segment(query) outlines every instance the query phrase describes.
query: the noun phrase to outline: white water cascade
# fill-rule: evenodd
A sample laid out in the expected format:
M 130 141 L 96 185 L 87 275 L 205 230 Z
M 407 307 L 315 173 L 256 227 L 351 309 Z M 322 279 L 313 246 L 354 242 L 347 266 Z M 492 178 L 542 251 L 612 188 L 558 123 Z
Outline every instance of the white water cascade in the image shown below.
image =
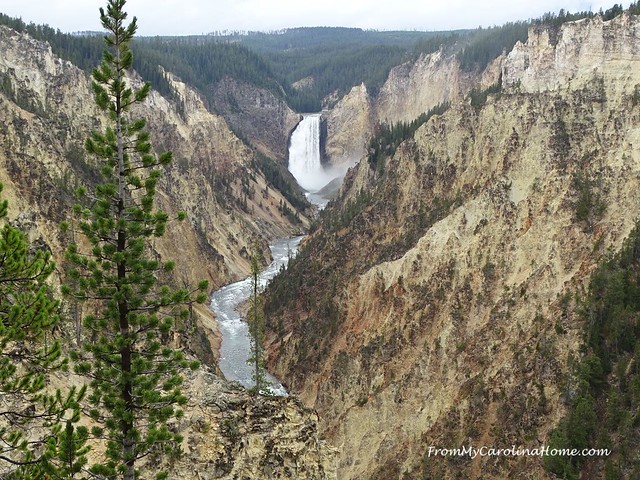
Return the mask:
M 247 279 L 226 286 L 212 294 L 211 307 L 215 313 L 222 336 L 219 365 L 227 380 L 236 380 L 249 389 L 254 385 L 253 368 L 246 360 L 250 355 L 250 339 L 247 324 L 238 309 L 240 305 L 248 299 L 251 292 L 251 279 Z M 303 189 L 307 190 L 309 200 L 321 209 L 329 202 L 324 192 L 316 193 L 336 178 L 344 176 L 344 172 L 329 170 L 325 170 L 321 162 L 320 145 L 320 113 L 304 115 L 302 120 L 292 134 L 289 151 L 289 170 Z M 269 280 L 275 276 L 282 266 L 286 266 L 289 260 L 296 252 L 302 236 L 290 239 L 282 239 L 271 245 L 272 254 L 274 261 L 267 269 L 260 274 L 260 284 L 262 289 Z M 287 395 L 286 389 L 272 376 L 267 374 L 271 392 L 277 395 Z
M 248 361 L 251 354 L 251 343 L 248 325 L 239 310 L 239 305 L 248 300 L 251 294 L 251 276 L 243 280 L 223 287 L 215 292 L 212 297 L 210 306 L 215 313 L 222 336 L 222 342 L 220 351 L 219 366 L 227 380 L 238 381 L 247 388 L 252 388 L 255 384 L 253 376 L 254 368 Z M 303 237 L 297 237 L 289 239 L 282 239 L 270 245 L 273 261 L 259 276 L 259 285 L 262 290 L 267 284 L 296 253 L 299 244 Z M 275 377 L 266 372 L 266 377 L 271 393 L 282 396 L 287 394 L 286 390 Z
M 302 121 L 298 125 L 292 134 L 289 149 L 289 170 L 301 187 L 311 193 L 317 192 L 339 175 L 326 171 L 321 163 L 320 144 L 320 124 L 321 114 L 317 113 L 313 114 L 305 114 Z

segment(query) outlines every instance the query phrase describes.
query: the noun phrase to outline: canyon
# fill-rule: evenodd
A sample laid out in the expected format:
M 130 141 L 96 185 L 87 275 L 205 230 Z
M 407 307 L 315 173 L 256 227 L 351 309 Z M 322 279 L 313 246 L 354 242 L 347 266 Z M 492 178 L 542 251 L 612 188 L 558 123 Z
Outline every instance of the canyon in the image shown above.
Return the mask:
M 175 159 L 159 185 L 158 204 L 171 215 L 185 210 L 188 219 L 174 225 L 153 246 L 160 259 L 177 259 L 173 281 L 180 286 L 207 279 L 215 290 L 249 274 L 251 243 L 257 240 L 268 264 L 270 242 L 308 232 L 297 256 L 266 290 L 268 369 L 283 382 L 291 397 L 253 398 L 237 384 L 224 381 L 217 366 L 221 338 L 215 317 L 207 308 L 199 307 L 194 329 L 182 346 L 206 365 L 185 382 L 190 401 L 185 417 L 174 426 L 184 434 L 184 458 L 171 465 L 175 478 L 410 479 L 443 478 L 553 478 L 538 457 L 445 458 L 429 456 L 429 448 L 481 446 L 538 448 L 548 443 L 550 433 L 568 409 L 572 359 L 582 356 L 582 319 L 576 312 L 592 271 L 607 252 L 619 250 L 640 214 L 637 197 L 640 173 L 640 19 L 627 13 L 606 22 L 599 16 L 557 26 L 531 25 L 528 37 L 478 71 L 464 71 L 456 55 L 445 48 L 395 67 L 375 95 L 364 84 L 354 86 L 322 113 L 302 116 L 271 92 L 227 77 L 212 87 L 214 104 L 170 71 L 162 71 L 175 94 L 171 99 L 154 92 L 135 114 L 147 118 L 156 150 L 173 150 Z M 73 200 L 74 187 L 95 181 L 95 166 L 82 149 L 84 138 L 107 121 L 95 106 L 88 74 L 54 55 L 49 45 L 0 25 L 0 181 L 10 205 L 9 220 L 52 251 L 59 267 L 51 283 L 57 288 L 61 282 L 65 237 L 58 227 Z M 269 171 L 287 170 L 295 128 L 312 117 L 324 168 L 346 173 L 340 191 L 320 214 L 309 204 L 302 209 L 289 193 L 274 187 L 260 163 L 270 159 Z M 383 124 L 408 123 L 437 106 L 444 106 L 380 158 L 372 157 L 369 142 Z M 142 80 L 134 74 L 127 81 L 139 86 Z M 62 335 L 72 340 L 72 324 Z
M 156 201 L 172 217 L 185 210 L 188 218 L 182 222 L 173 221 L 165 236 L 155 241 L 153 247 L 159 259 L 177 259 L 172 281 L 179 286 L 192 285 L 206 278 L 213 289 L 248 275 L 251 246 L 255 240 L 262 246 L 265 259 L 270 259 L 269 241 L 302 232 L 310 222 L 302 211 L 296 224 L 282 213 L 283 204 L 296 211 L 279 190 L 272 188 L 257 166 L 255 153 L 233 133 L 225 119 L 208 111 L 200 94 L 169 72 L 164 72 L 179 99 L 171 101 L 154 92 L 135 113 L 146 119 L 157 150 L 173 150 L 174 161 L 160 182 Z M 57 291 L 63 278 L 64 247 L 69 241 L 58 225 L 72 208 L 75 187 L 96 182 L 96 162 L 84 153 L 83 144 L 90 131 L 104 127 L 108 118 L 95 106 L 89 75 L 53 54 L 49 45 L 0 25 L 0 182 L 4 183 L 3 198 L 9 200 L 9 221 L 23 230 L 32 244 L 47 246 L 58 265 L 51 286 Z M 196 305 L 193 329 L 184 337 L 177 333 L 174 341 L 207 365 L 185 381 L 185 391 L 190 400 L 188 411 L 175 427 L 185 436 L 183 461 L 170 465 L 176 478 L 273 478 L 335 479 L 335 452 L 317 434 L 317 415 L 292 398 L 255 400 L 245 389 L 220 379 L 217 364 L 220 336 L 216 320 L 208 308 Z M 58 334 L 69 347 L 87 340 L 76 329 L 71 310 L 62 312 L 66 320 Z M 54 379 L 54 384 L 82 383 L 81 379 L 65 376 Z M 134 76 L 128 81 L 140 87 L 141 79 Z
M 574 312 L 575 297 L 586 288 L 590 273 L 607 251 L 619 249 L 638 216 L 640 110 L 638 106 L 640 21 L 627 13 L 608 22 L 597 16 L 556 27 L 531 26 L 528 41 L 503 54 L 475 79 L 482 85 L 500 84 L 500 88 L 475 105 L 464 95 L 471 85 L 439 53 L 393 71 L 377 100 L 368 99 L 358 86 L 344 99 L 346 123 L 365 129 L 381 119 L 401 120 L 444 100 L 452 102 L 445 114 L 433 116 L 387 157 L 373 164 L 365 157 L 348 174 L 339 199 L 331 205 L 295 261 L 269 292 L 269 314 L 284 319 L 283 333 L 269 335 L 269 366 L 306 404 L 318 410 L 325 437 L 339 448 L 338 479 L 438 478 L 551 478 L 538 457 L 433 458 L 428 456 L 428 447 L 453 448 L 470 445 L 538 447 L 548 442 L 549 433 L 565 412 L 570 359 L 580 356 L 582 320 Z M 329 115 L 329 147 L 338 137 L 340 103 Z M 421 105 L 415 112 L 407 106 L 408 101 Z

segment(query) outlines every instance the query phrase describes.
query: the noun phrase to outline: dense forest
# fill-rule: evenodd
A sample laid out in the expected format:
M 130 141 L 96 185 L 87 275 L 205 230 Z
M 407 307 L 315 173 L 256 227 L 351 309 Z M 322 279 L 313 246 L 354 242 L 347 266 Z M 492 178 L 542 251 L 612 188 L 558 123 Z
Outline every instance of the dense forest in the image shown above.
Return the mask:
M 384 81 L 390 69 L 408 58 L 417 43 L 435 34 L 420 32 L 368 32 L 358 29 L 323 28 L 288 29 L 284 34 L 253 33 L 241 36 L 138 37 L 134 42 L 137 53 L 134 63 L 135 70 L 165 96 L 172 96 L 172 90 L 157 65 L 175 74 L 199 90 L 210 101 L 211 86 L 226 76 L 267 89 L 287 102 L 295 111 L 318 111 L 321 107 L 323 98 L 336 91 L 346 93 L 352 86 L 364 82 L 375 91 Z M 0 13 L 0 23 L 49 43 L 55 54 L 88 72 L 101 60 L 102 37 L 98 35 L 76 35 L 64 33 L 47 25 L 29 24 Z M 313 86 L 309 89 L 297 90 L 292 84 L 306 77 L 314 77 Z
M 287 92 L 290 105 L 297 111 L 317 111 L 321 109 L 323 99 L 337 92 L 337 98 L 346 93 L 355 85 L 365 83 L 374 96 L 386 79 L 391 68 L 414 57 L 417 50 L 429 44 L 429 53 L 437 50 L 445 39 L 454 36 L 453 32 L 413 32 L 364 30 L 356 28 L 312 27 L 289 29 L 276 34 L 253 32 L 243 35 L 216 36 L 219 41 L 238 42 L 264 55 L 268 60 L 277 76 L 289 87 L 299 82 L 304 84 L 297 88 L 289 88 Z M 464 30 L 456 33 L 463 34 Z
M 227 75 L 270 90 L 282 96 L 280 84 L 273 76 L 267 63 L 258 55 L 241 45 L 215 42 L 211 41 L 202 42 L 192 37 L 140 37 L 133 41 L 137 54 L 134 60 L 134 69 L 157 90 L 162 94 L 169 97 L 173 95 L 171 88 L 158 66 L 170 71 L 199 90 L 205 97 L 209 97 L 209 87 Z M 21 32 L 26 32 L 35 39 L 47 41 L 55 54 L 84 70 L 89 72 L 100 62 L 104 42 L 101 35 L 76 35 L 64 33 L 47 25 L 27 24 L 20 19 L 14 19 L 0 13 L 0 23 Z
M 211 104 L 212 86 L 226 76 L 269 90 L 299 112 L 319 111 L 330 97 L 336 101 L 354 86 L 363 83 L 374 96 L 386 79 L 391 68 L 443 48 L 458 57 L 462 69 L 466 71 L 481 70 L 505 51 L 509 51 L 517 41 L 526 42 L 529 26 L 536 25 L 558 27 L 566 22 L 596 16 L 593 12 L 571 13 L 561 9 L 559 13 L 547 13 L 540 18 L 508 23 L 502 26 L 445 32 L 414 32 L 365 30 L 354 28 L 323 27 L 293 28 L 271 33 L 251 32 L 174 37 L 139 37 L 134 42 L 137 53 L 134 63 L 135 70 L 165 96 L 171 97 L 172 92 L 158 65 L 170 71 L 198 89 Z M 28 24 L 0 13 L 0 23 L 19 31 L 25 31 L 35 38 L 49 42 L 55 54 L 89 72 L 101 60 L 102 35 L 90 34 L 79 35 L 64 33 L 47 25 Z M 608 10 L 599 12 L 606 21 L 624 12 L 624 8 L 617 4 Z M 633 2 L 628 9 L 631 14 L 640 14 L 639 2 Z

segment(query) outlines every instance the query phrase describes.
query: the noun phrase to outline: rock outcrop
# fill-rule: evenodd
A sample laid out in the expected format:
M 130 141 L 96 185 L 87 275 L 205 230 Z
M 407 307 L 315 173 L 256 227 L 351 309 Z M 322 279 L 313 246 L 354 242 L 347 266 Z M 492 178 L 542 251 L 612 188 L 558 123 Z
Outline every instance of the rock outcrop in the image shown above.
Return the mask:
M 526 93 L 533 93 L 571 88 L 597 78 L 612 83 L 607 88 L 619 87 L 623 89 L 636 77 L 635 67 L 640 46 L 640 27 L 635 17 L 625 14 L 612 21 L 605 22 L 600 16 L 564 25 L 560 29 L 536 27 L 530 29 L 528 42 L 524 44 L 518 42 L 507 57 L 502 69 L 504 83 Z
M 539 457 L 503 457 L 449 458 L 428 456 L 428 447 L 539 447 L 548 443 L 548 433 L 563 413 L 568 357 L 579 354 L 581 328 L 570 307 L 598 260 L 610 249 L 618 249 L 640 214 L 637 192 L 640 187 L 640 48 L 640 19 L 624 15 L 606 23 L 598 18 L 563 25 L 557 32 L 532 27 L 527 44 L 517 44 L 500 65 L 505 88 L 478 107 L 454 101 L 449 111 L 428 121 L 375 171 L 366 161 L 348 175 L 341 201 L 328 209 L 326 219 L 308 241 L 288 273 L 276 282 L 268 307 L 279 314 L 281 336 L 271 335 L 269 362 L 274 372 L 319 413 L 324 434 L 339 448 L 339 479 L 442 478 L 548 478 Z M 439 78 L 452 78 L 449 69 Z
M 328 126 L 327 155 L 331 164 L 335 166 L 346 165 L 351 166 L 365 156 L 367 144 L 377 123 L 387 123 L 410 122 L 436 106 L 444 103 L 460 101 L 475 87 L 485 88 L 498 82 L 504 56 L 497 57 L 483 72 L 466 72 L 462 70 L 455 55 L 441 50 L 431 54 L 424 55 L 393 68 L 383 86 L 374 98 L 369 95 L 364 85 L 356 86 L 332 108 L 327 112 Z
M 214 374 L 203 370 L 187 379 L 187 387 L 191 395 L 185 416 L 174 426 L 183 436 L 183 454 L 179 459 L 164 466 L 170 473 L 170 478 L 210 480 L 218 479 L 223 480 L 245 479 L 268 480 L 276 478 L 296 480 L 336 480 L 335 463 L 336 451 L 320 438 L 318 430 L 318 418 L 316 413 L 302 405 L 300 401 L 290 397 L 253 397 L 241 386 L 221 380 Z
M 346 165 L 351 166 L 360 161 L 364 153 L 368 139 L 369 140 L 374 122 L 371 102 L 365 84 L 351 88 L 350 93 L 345 96 L 331 109 L 325 114 L 327 125 L 327 142 L 325 146 L 325 151 L 330 164 L 336 166 Z
M 276 97 L 271 91 L 241 82 L 227 76 L 213 87 L 213 108 L 227 120 L 232 128 L 249 140 L 249 142 L 264 154 L 285 164 L 288 157 L 288 144 L 291 133 L 302 118 L 290 109 L 283 98 Z

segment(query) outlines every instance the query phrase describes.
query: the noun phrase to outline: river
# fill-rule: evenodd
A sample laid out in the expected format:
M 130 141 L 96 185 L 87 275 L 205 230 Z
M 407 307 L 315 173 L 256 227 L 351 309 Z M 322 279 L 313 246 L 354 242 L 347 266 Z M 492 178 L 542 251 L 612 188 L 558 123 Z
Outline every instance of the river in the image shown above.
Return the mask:
M 222 337 L 219 366 L 227 380 L 237 381 L 247 388 L 255 386 L 253 378 L 253 366 L 246 361 L 251 355 L 249 330 L 246 322 L 238 311 L 239 305 L 248 300 L 251 293 L 251 277 L 223 287 L 212 295 L 211 308 L 215 312 Z M 308 200 L 320 209 L 324 208 L 328 201 L 322 189 L 333 180 L 344 175 L 344 172 L 326 170 L 321 161 L 320 130 L 321 114 L 306 114 L 293 133 L 291 138 L 289 154 L 289 170 L 302 188 L 306 190 Z M 297 252 L 299 244 L 303 237 L 298 237 L 278 240 L 270 246 L 273 261 L 259 276 L 262 289 Z M 270 390 L 277 395 L 287 395 L 286 390 L 277 379 L 267 373 L 267 379 L 271 385 Z
M 253 366 L 246 361 L 250 356 L 250 338 L 247 324 L 238 311 L 238 306 L 250 298 L 251 291 L 251 277 L 223 287 L 212 294 L 211 307 L 216 315 L 222 338 L 219 362 L 220 367 L 226 379 L 238 381 L 247 388 L 254 387 L 253 372 Z M 303 237 L 280 239 L 270 246 L 273 262 L 259 274 L 259 285 L 262 290 L 267 284 L 279 271 L 297 252 L 299 244 Z M 286 390 L 275 377 L 267 373 L 266 377 L 270 385 L 270 390 L 277 395 L 287 395 Z

